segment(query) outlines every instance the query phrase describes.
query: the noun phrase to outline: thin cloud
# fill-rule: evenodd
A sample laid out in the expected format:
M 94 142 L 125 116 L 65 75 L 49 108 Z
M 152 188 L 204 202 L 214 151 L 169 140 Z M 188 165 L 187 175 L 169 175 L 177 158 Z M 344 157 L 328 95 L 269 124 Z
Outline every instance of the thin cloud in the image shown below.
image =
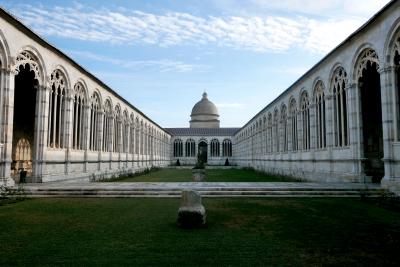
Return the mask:
M 193 45 L 197 46 L 212 45 L 240 50 L 247 50 L 262 53 L 268 52 L 277 53 L 284 52 L 296 47 L 316 53 L 325 53 L 341 42 L 344 38 L 362 24 L 362 20 L 352 19 L 331 19 L 327 21 L 321 21 L 300 16 L 290 17 L 276 16 L 272 15 L 264 18 L 256 16 L 245 17 L 235 16 L 211 16 L 205 17 L 195 16 L 187 13 L 169 12 L 161 15 L 137 11 L 118 11 L 106 9 L 93 10 L 80 6 L 50 8 L 42 6 L 37 7 L 29 4 L 15 7 L 12 11 L 23 21 L 41 34 L 96 42 L 106 42 L 111 44 L 150 45 L 165 47 L 184 45 Z M 169 67 L 175 63 L 167 62 L 159 62 L 165 71 L 169 71 Z M 177 67 L 184 71 L 192 67 L 182 64 Z M 143 61 L 140 65 L 147 65 Z M 148 62 L 153 65 L 156 62 Z
M 275 72 L 279 74 L 283 74 L 288 75 L 298 76 L 302 75 L 308 71 L 310 69 L 307 67 L 291 67 L 287 68 L 283 68 L 275 69 Z
M 74 57 L 81 57 L 101 62 L 109 63 L 123 68 L 134 69 L 151 69 L 156 68 L 160 72 L 182 72 L 200 71 L 198 72 L 205 71 L 209 67 L 205 65 L 195 64 L 190 64 L 179 61 L 172 60 L 168 59 L 154 60 L 122 60 L 101 55 L 96 54 L 88 51 L 79 51 L 67 50 L 66 53 Z
M 236 103 L 216 103 L 216 105 L 218 108 L 227 109 L 240 109 L 244 108 L 245 104 L 244 103 L 240 103 L 234 102 Z
M 329 13 L 335 16 L 339 15 L 346 16 L 355 16 L 367 18 L 371 16 L 391 0 L 363 0 L 361 5 L 361 1 L 349 0 L 325 0 L 321 1 L 311 0 L 301 0 L 303 1 L 295 0 L 251 0 L 252 4 L 259 8 L 272 9 L 283 11 L 298 12 L 298 13 L 318 15 L 318 16 L 325 15 Z

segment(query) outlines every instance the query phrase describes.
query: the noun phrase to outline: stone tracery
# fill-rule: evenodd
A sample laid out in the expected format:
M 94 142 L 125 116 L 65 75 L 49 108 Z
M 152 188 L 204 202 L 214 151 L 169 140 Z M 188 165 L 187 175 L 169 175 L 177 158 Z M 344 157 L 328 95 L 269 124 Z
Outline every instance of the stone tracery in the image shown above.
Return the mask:
M 325 103 L 324 86 L 322 82 L 323 81 L 318 81 L 314 89 L 316 113 L 315 119 L 316 131 L 316 135 L 317 139 L 316 146 L 318 148 L 325 148 L 326 146 L 326 116 Z
M 363 77 L 363 71 L 367 69 L 369 63 L 370 64 L 376 63 L 376 69 L 378 70 L 380 66 L 379 59 L 375 50 L 368 48 L 367 48 L 363 50 L 359 57 L 356 73 L 357 75 L 357 80 L 362 77 Z
M 16 63 L 14 67 L 15 75 L 17 75 L 19 73 L 20 69 L 19 69 L 21 65 L 24 66 L 27 64 L 30 66 L 31 72 L 32 70 L 35 74 L 35 77 L 33 77 L 39 81 L 41 77 L 40 68 L 36 58 L 31 52 L 25 50 L 18 54 L 18 56 L 16 58 Z
M 72 148 L 76 150 L 85 150 L 85 134 L 86 106 L 87 102 L 86 99 L 86 95 L 84 87 L 79 81 L 74 87 L 72 98 L 72 127 L 73 125 L 72 132 Z M 91 114 L 94 115 L 96 114 Z
M 65 144 L 65 133 L 64 128 L 66 120 L 66 109 L 68 104 L 67 93 L 66 81 L 65 76 L 61 70 L 55 69 L 52 73 L 50 82 L 49 107 L 49 112 L 48 135 L 48 147 L 60 149 L 64 148 Z

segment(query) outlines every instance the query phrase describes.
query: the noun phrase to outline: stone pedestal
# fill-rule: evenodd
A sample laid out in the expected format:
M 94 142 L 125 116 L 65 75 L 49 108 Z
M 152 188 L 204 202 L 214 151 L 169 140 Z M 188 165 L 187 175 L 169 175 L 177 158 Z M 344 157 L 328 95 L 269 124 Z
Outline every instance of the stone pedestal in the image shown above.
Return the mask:
M 198 191 L 190 190 L 183 190 L 182 193 L 182 202 L 181 206 L 178 211 L 178 217 L 177 222 L 179 227 L 186 228 L 196 228 L 205 225 L 206 221 L 206 212 L 204 207 L 201 201 L 201 196 Z
M 192 169 L 192 173 L 193 181 L 198 182 L 203 182 L 205 178 L 205 169 Z

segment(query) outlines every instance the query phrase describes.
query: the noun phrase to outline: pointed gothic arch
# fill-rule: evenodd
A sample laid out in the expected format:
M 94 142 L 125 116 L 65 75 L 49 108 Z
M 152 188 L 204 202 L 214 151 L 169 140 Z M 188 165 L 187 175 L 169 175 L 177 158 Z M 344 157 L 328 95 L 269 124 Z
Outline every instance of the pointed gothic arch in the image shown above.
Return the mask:
M 46 132 L 40 130 L 44 126 L 43 121 L 39 121 L 37 114 L 39 105 L 44 105 L 39 100 L 42 94 L 40 88 L 43 83 L 44 78 L 43 71 L 43 67 L 40 63 L 39 56 L 37 52 L 30 49 L 28 50 L 23 50 L 17 55 L 15 64 L 12 68 L 15 76 L 14 83 L 14 90 L 13 109 L 13 118 L 12 124 L 12 135 L 11 140 L 12 154 L 11 175 L 17 178 L 21 166 L 28 175 L 33 175 L 35 170 L 34 160 L 38 158 L 38 150 L 44 148 L 38 145 L 45 138 L 39 134 Z M 16 150 L 19 149 L 18 144 L 21 144 L 21 140 L 25 140 L 24 144 L 29 144 L 31 153 L 30 159 L 26 160 L 26 158 L 22 164 L 21 160 L 16 158 L 18 154 Z
M 102 108 L 100 94 L 96 91 L 94 91 L 90 99 L 90 113 L 89 140 L 89 150 L 94 151 L 99 151 L 101 150 L 100 143 L 100 136 L 101 128 L 100 130 L 101 116 L 102 112 L 101 111 Z
M 86 149 L 86 129 L 85 131 L 86 126 L 87 114 L 86 115 L 87 96 L 86 89 L 82 83 L 78 81 L 75 85 L 71 93 L 72 105 L 72 149 L 78 150 L 82 150 Z
M 383 137 L 382 114 L 381 91 L 379 67 L 380 69 L 380 61 L 376 52 L 371 48 L 366 48 L 360 53 L 356 62 L 355 69 L 356 79 L 360 96 L 361 125 L 362 139 L 361 154 L 364 159 L 363 162 L 363 169 L 367 177 L 371 177 L 373 181 L 378 182 L 381 180 L 384 174 L 383 151 Z
M 315 127 L 316 141 L 316 147 L 317 149 L 321 149 L 326 147 L 326 115 L 325 92 L 325 87 L 322 81 L 318 80 L 314 87 L 314 94 L 315 112 L 314 123 Z
M 310 116 L 310 104 L 309 100 L 308 93 L 305 89 L 301 94 L 300 103 L 300 113 L 301 117 L 302 133 L 302 137 L 301 142 L 302 140 L 302 149 L 305 150 L 309 150 L 311 146 L 310 145 L 311 137 Z
M 296 100 L 292 97 L 289 101 L 289 106 L 290 126 L 291 150 L 293 151 L 297 151 L 298 149 L 298 135 L 297 116 L 297 107 Z
M 343 67 L 339 65 L 334 70 L 332 74 L 331 83 L 331 92 L 333 99 L 333 108 L 332 113 L 333 121 L 333 136 L 334 140 L 333 145 L 337 147 L 344 147 L 349 145 L 349 137 L 348 114 L 348 94 L 347 90 L 348 86 L 348 76 L 346 71 Z

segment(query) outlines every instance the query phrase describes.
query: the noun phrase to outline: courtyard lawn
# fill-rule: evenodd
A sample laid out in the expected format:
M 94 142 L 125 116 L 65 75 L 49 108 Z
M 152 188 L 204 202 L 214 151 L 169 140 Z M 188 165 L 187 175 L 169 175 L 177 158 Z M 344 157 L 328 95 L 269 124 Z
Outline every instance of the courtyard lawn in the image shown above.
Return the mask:
M 332 199 L 328 198 L 314 199 L 305 198 L 287 199 L 204 199 L 204 204 L 207 210 L 207 226 L 196 230 L 184 230 L 177 227 L 175 222 L 180 199 L 107 199 L 93 198 L 91 199 L 34 199 L 0 206 L 0 266 L 192 266 L 375 266 L 399 266 L 400 262 L 398 251 L 400 244 L 400 213 L 395 211 L 382 208 L 376 204 L 355 199 Z
M 281 176 L 274 175 L 270 175 L 259 172 L 249 169 L 206 169 L 206 182 L 290 182 L 299 181 L 292 178 Z M 166 168 L 152 171 L 146 174 L 131 177 L 120 179 L 117 181 L 126 182 L 192 182 L 192 169 L 172 169 Z

